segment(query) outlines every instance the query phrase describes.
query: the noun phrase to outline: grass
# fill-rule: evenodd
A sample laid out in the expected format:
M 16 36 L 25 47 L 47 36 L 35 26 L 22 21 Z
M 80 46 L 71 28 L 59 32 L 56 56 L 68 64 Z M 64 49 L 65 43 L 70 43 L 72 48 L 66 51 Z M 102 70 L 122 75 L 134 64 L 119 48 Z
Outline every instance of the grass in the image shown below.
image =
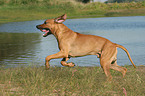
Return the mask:
M 122 74 L 118 72 L 111 70 L 111 72 L 113 76 L 113 81 L 111 82 L 106 82 L 106 78 L 104 73 L 100 67 L 76 67 L 72 68 L 64 67 L 53 67 L 48 70 L 45 70 L 44 67 L 36 66 L 29 67 L 31 66 L 27 67 L 23 67 L 11 68 L 3 69 L 5 68 L 0 68 L 0 73 L 1 71 L 0 78 L 0 95 L 3 96 L 125 96 L 126 93 L 127 95 L 128 96 L 144 96 L 145 92 L 145 67 L 143 66 L 138 66 L 136 70 L 131 66 L 126 66 L 128 70 L 127 74 L 126 74 L 125 78 L 122 78 Z
M 34 20 L 51 18 L 56 17 L 65 13 L 67 13 L 68 17 L 71 18 L 97 17 L 116 16 L 130 16 L 145 15 L 145 1 L 141 2 L 133 3 L 114 3 L 110 4 L 100 3 L 98 2 L 85 4 L 78 2 L 77 2 L 74 0 L 1 0 L 0 3 L 0 23 L 14 22 L 21 21 L 25 21 Z

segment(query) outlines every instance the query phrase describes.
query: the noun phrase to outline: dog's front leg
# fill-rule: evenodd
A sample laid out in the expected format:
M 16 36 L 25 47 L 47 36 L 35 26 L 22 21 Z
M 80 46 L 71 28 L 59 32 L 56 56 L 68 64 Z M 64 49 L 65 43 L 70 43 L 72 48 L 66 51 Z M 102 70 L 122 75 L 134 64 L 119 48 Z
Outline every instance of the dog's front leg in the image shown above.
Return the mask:
M 68 56 L 68 55 L 61 51 L 59 52 L 58 53 L 47 56 L 45 60 L 45 65 L 46 69 L 49 69 L 50 65 L 49 66 L 49 61 L 52 59 L 63 58 Z

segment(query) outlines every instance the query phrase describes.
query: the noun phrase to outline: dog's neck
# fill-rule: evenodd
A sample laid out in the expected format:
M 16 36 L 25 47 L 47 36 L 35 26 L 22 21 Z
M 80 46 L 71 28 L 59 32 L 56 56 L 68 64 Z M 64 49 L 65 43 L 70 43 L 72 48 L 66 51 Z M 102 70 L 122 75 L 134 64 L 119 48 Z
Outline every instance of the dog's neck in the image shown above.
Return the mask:
M 76 33 L 63 24 L 58 24 L 57 26 L 57 30 L 56 27 L 54 31 L 53 29 L 53 35 L 57 38 L 55 39 L 60 40 L 64 39 L 64 38 L 74 34 Z

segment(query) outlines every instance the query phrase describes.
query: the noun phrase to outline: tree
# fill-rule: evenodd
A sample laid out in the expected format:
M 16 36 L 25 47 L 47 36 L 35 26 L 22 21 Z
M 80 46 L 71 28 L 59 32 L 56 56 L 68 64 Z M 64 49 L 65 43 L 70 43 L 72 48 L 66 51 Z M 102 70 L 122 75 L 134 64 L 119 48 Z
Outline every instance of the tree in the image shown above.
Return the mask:
M 88 3 L 93 0 L 75 0 L 77 1 L 85 3 Z

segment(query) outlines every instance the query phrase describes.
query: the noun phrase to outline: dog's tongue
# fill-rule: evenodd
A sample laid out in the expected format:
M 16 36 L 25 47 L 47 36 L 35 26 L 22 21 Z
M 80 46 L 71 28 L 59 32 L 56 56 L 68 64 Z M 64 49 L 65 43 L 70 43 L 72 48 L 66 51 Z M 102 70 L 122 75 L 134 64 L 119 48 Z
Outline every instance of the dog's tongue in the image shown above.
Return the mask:
M 48 35 L 49 31 L 49 30 L 42 29 L 44 30 L 41 31 L 45 32 L 43 35 L 43 37 L 46 37 Z

